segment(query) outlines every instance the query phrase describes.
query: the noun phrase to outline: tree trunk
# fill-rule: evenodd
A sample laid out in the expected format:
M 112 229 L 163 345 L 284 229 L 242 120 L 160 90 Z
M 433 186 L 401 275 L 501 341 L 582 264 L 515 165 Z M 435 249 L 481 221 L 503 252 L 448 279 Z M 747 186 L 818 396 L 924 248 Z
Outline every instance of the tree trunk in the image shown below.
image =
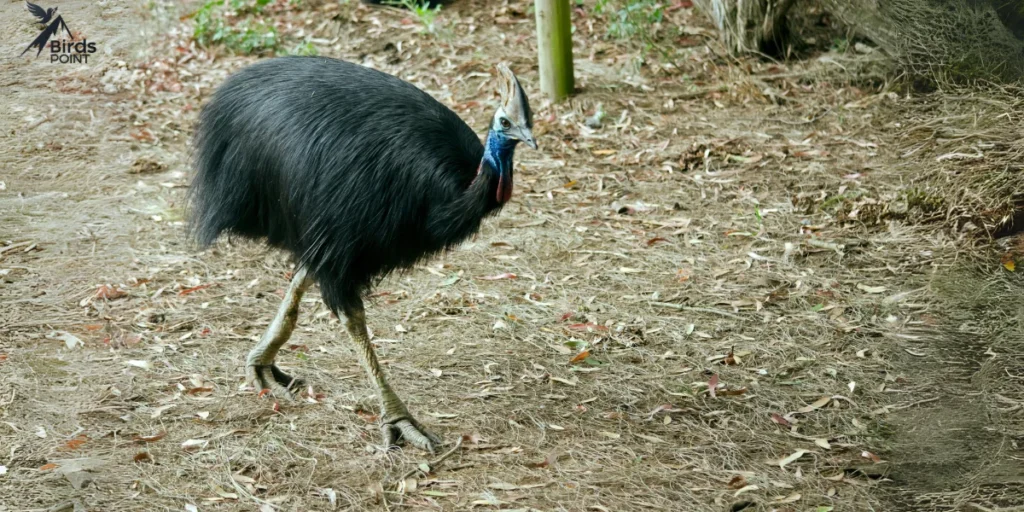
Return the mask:
M 570 16 L 571 10 L 569 0 L 535 0 L 541 90 L 553 100 L 558 101 L 570 95 L 574 89 L 574 79 Z

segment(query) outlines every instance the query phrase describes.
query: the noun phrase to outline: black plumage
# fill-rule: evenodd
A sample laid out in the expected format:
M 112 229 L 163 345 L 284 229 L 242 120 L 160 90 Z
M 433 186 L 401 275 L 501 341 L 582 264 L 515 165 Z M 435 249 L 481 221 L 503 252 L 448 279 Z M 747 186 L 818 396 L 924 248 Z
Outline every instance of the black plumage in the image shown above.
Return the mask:
M 380 277 L 457 244 L 477 230 L 483 217 L 501 208 L 495 198 L 496 180 L 493 173 L 478 173 L 484 148 L 475 132 L 451 110 L 407 82 L 378 71 L 342 61 L 312 57 L 291 57 L 262 61 L 229 78 L 201 114 L 194 141 L 195 178 L 192 187 L 192 227 L 201 246 L 209 246 L 223 231 L 266 241 L 293 254 L 315 277 L 327 305 L 335 312 L 357 299 Z
M 536 149 L 528 100 L 517 79 L 505 65 L 498 65 L 501 102 L 493 118 L 485 143 L 453 112 L 413 85 L 384 73 L 338 60 L 312 57 L 291 57 L 264 61 L 240 71 L 225 82 L 202 111 L 193 141 L 195 174 L 191 191 L 191 229 L 201 246 L 210 246 L 223 232 L 261 240 L 293 254 L 298 266 L 281 306 L 258 345 L 250 351 L 246 364 L 248 381 L 288 398 L 300 382 L 276 367 L 275 356 L 294 330 L 302 295 L 313 282 L 319 284 L 324 302 L 341 318 L 382 401 L 382 433 L 388 447 L 403 439 L 432 452 L 441 440 L 416 421 L 386 379 L 366 329 L 362 296 L 380 277 L 459 243 L 477 231 L 483 218 L 499 210 L 512 194 L 514 149 L 521 140 Z

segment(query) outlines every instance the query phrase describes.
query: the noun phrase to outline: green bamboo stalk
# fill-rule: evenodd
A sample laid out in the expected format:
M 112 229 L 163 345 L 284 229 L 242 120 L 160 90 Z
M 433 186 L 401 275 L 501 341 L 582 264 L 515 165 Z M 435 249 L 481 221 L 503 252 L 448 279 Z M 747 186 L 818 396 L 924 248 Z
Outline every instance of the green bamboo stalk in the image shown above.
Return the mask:
M 574 76 L 572 56 L 571 24 L 570 17 L 571 11 L 570 0 L 535 0 L 541 91 L 557 102 L 573 93 L 574 87 Z

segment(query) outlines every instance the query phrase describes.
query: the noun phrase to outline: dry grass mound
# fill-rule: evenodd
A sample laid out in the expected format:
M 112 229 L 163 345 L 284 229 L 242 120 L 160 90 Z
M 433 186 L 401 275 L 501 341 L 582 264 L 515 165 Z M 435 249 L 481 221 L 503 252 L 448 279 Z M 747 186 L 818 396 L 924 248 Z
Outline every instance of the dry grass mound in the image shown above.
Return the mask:
M 874 0 L 824 0 L 825 4 L 858 31 L 868 37 L 897 61 L 911 78 L 935 81 L 961 81 L 981 78 L 1014 81 L 1024 76 L 1024 43 L 1021 39 L 1022 13 L 1019 8 L 1009 6 L 1007 2 L 997 2 L 970 0 L 900 0 L 881 2 Z
M 903 104 L 904 109 L 893 113 L 903 120 L 903 130 L 899 142 L 904 160 L 925 158 L 934 162 L 932 167 L 919 174 L 917 186 L 910 188 L 906 195 L 906 207 L 917 214 L 919 220 L 943 220 L 957 233 L 979 235 L 984 239 L 1005 237 L 1024 230 L 1024 193 L 1021 184 L 1024 179 L 1024 122 L 1015 115 L 1022 105 L 1020 87 L 990 87 L 983 89 L 963 89 L 921 97 Z

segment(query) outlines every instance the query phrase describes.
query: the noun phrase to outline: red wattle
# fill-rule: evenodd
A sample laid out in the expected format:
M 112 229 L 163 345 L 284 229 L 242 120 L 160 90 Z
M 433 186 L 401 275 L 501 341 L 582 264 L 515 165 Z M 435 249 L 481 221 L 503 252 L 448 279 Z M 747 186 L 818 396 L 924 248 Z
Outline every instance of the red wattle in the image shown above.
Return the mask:
M 513 184 L 512 176 L 510 175 L 501 174 L 499 177 L 499 182 L 497 188 L 496 199 L 499 204 L 503 204 L 512 198 Z

